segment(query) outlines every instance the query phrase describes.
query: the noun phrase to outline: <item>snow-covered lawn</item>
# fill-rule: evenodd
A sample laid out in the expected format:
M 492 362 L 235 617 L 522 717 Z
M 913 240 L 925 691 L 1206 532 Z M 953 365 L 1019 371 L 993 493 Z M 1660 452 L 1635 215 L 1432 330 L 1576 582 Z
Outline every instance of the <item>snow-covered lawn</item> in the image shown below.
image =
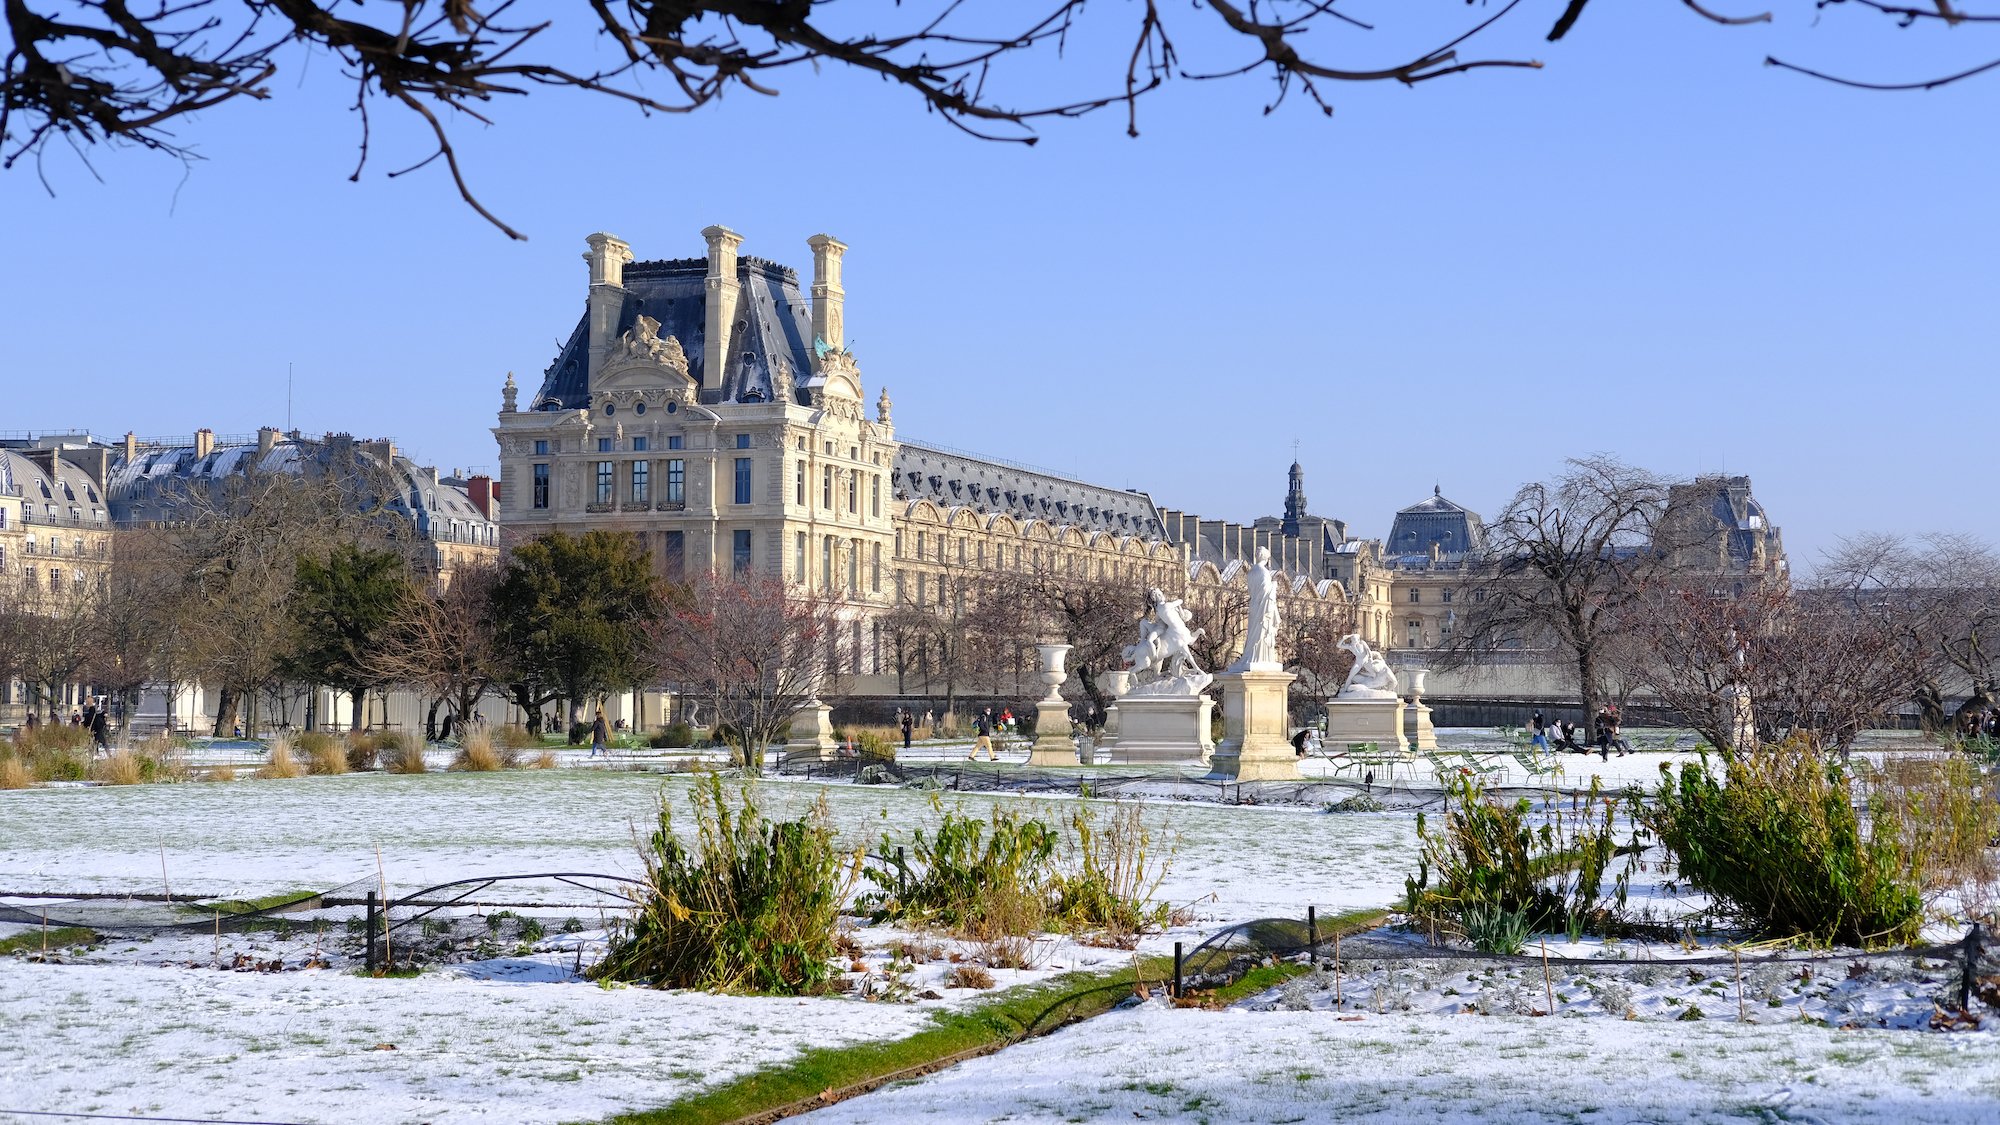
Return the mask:
M 324 971 L 264 975 L 122 965 L 39 965 L 0 958 L 0 1008 L 7 1026 L 0 1048 L 0 1121 L 14 1121 L 9 1109 L 292 1122 L 550 1122 L 585 1119 L 665 1104 L 700 1087 L 785 1061 L 804 1044 L 831 1045 L 911 1034 L 929 1017 L 919 1009 L 897 1005 L 728 997 L 586 986 L 504 983 L 435 977 L 377 980 Z
M 821 1125 L 886 1122 L 1009 1123 L 1156 1120 L 1225 1123 L 1357 1122 L 1508 1125 L 1744 1122 L 1813 1122 L 1825 1125 L 1987 1125 L 2000 1118 L 2000 1040 L 1988 1035 L 1837 1031 L 1795 1024 L 1774 1027 L 1509 1017 L 1398 1016 L 1182 1011 L 1151 1007 L 1121 1011 L 928 1077 L 839 1104 L 803 1119 Z
M 406 979 L 356 978 L 344 913 L 295 916 L 285 934 L 163 934 L 59 954 L 59 965 L 0 957 L 0 1122 L 14 1109 L 293 1121 L 571 1121 L 668 1103 L 701 1087 L 780 1063 L 808 1047 L 910 1035 L 937 1010 L 986 994 L 944 987 L 951 960 L 891 968 L 891 946 L 906 939 L 968 958 L 972 946 L 883 927 L 862 928 L 865 991 L 919 1001 L 875 1004 L 853 996 L 799 1001 L 595 988 L 571 971 L 602 947 L 601 914 L 580 888 L 547 882 L 508 884 L 479 898 L 533 902 L 538 938 L 479 909 L 459 910 L 459 925 L 495 947 L 473 961 Z M 1933 981 L 1849 980 L 1842 959 L 1808 983 L 1765 972 L 1745 998 L 1752 1019 L 1777 996 L 1790 1024 L 1733 1028 L 1735 993 L 1674 967 L 1607 970 L 1598 984 L 1554 981 L 1559 1019 L 1520 1018 L 1545 991 L 1538 968 L 1451 980 L 1445 963 L 1358 966 L 1337 1012 L 1313 977 L 1224 1013 L 1133 1009 L 832 1110 L 832 1120 L 1320 1120 L 1441 1121 L 2000 1120 L 2000 1046 L 1990 1033 L 1831 1032 L 1797 1022 L 1854 1014 L 1918 1024 Z M 639 875 L 634 839 L 650 831 L 664 792 L 683 831 L 692 828 L 685 776 L 633 771 L 563 753 L 565 769 L 487 774 L 367 775 L 122 787 L 62 787 L 0 793 L 0 894 L 159 893 L 219 899 L 341 887 L 355 894 L 382 873 L 393 895 L 473 876 L 560 871 Z M 1415 819 L 1408 811 L 1330 815 L 1313 808 L 1156 800 L 1143 815 L 1176 845 L 1160 897 L 1188 911 L 1192 924 L 1144 939 L 1142 952 L 1164 952 L 1234 921 L 1391 904 L 1417 863 Z M 1076 798 L 958 793 L 773 778 L 759 787 L 770 816 L 794 817 L 824 795 L 843 840 L 866 846 L 936 823 L 940 807 L 1035 803 L 1059 819 Z M 994 970 L 1000 986 L 1129 961 L 1130 952 L 1047 940 L 1029 970 Z M 1612 785 L 1656 778 L 1665 753 L 1586 761 Z M 1651 870 L 1634 877 L 1633 896 L 1669 918 L 1685 911 Z M 227 972 L 239 955 L 287 972 Z M 1691 1000 L 1711 1018 L 1670 1024 Z M 1499 735 L 1458 736 L 1482 750 Z M 34 928 L 0 923 L 0 938 Z
M 684 776 L 578 769 L 487 774 L 349 775 L 286 780 L 24 790 L 0 793 L 0 892 L 159 892 L 168 884 L 177 896 L 238 897 L 341 886 L 376 877 L 378 846 L 390 890 L 396 894 L 471 876 L 549 871 L 639 874 L 633 831 L 650 832 L 659 793 L 667 792 L 683 828 L 692 827 Z M 1400 815 L 1327 816 L 1307 809 L 1235 807 L 1175 802 L 1149 806 L 1146 815 L 1178 837 L 1178 853 L 1162 895 L 1177 905 L 1197 902 L 1201 917 L 1229 921 L 1301 909 L 1382 905 L 1397 893 L 1416 860 L 1414 822 Z M 795 816 L 824 792 L 843 838 L 873 845 L 886 830 L 905 840 L 911 827 L 936 821 L 931 794 L 892 787 L 830 785 L 773 779 L 761 786 L 769 814 Z M 979 812 L 995 801 L 1016 802 L 1034 798 L 944 793 L 938 798 Z

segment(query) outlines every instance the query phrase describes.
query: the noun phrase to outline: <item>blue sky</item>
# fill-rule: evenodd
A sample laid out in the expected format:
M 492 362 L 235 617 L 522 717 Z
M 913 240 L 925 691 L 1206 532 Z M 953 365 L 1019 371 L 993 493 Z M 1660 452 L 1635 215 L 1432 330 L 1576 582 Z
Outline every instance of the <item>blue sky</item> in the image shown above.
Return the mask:
M 1561 4 L 1530 0 L 1485 53 L 1543 58 L 1546 70 L 1485 72 L 1423 84 L 1331 87 L 1331 119 L 1296 99 L 1266 117 L 1267 82 L 1177 83 L 1144 104 L 1136 141 L 1117 112 L 1044 126 L 1035 148 L 970 141 L 881 83 L 836 73 L 787 75 L 779 98 L 738 95 L 693 116 L 648 119 L 581 95 L 540 94 L 496 107 L 496 128 L 459 124 L 460 153 L 484 200 L 531 239 L 511 243 L 459 203 L 440 169 L 383 178 L 424 153 L 416 136 L 377 115 L 378 153 L 359 183 L 349 183 L 357 126 L 327 59 L 280 79 L 274 101 L 216 109 L 186 130 L 207 159 L 191 168 L 136 150 L 96 153 L 97 180 L 66 154 L 47 161 L 53 199 L 25 165 L 0 178 L 0 428 L 242 432 L 286 421 L 286 364 L 295 366 L 294 426 L 386 436 L 441 468 L 492 466 L 491 422 L 507 370 L 531 390 L 584 303 L 583 235 L 609 229 L 645 258 L 699 255 L 699 228 L 720 221 L 745 235 L 744 251 L 810 268 L 805 238 L 823 230 L 848 241 L 848 333 L 870 388 L 890 386 L 900 433 L 1149 491 L 1160 504 L 1240 521 L 1278 511 L 1296 440 L 1313 509 L 1370 536 L 1433 487 L 1487 514 L 1570 455 L 1604 450 L 1665 473 L 1748 472 L 1801 566 L 1852 531 L 1981 530 L 2000 395 L 1994 390 L 2000 75 L 1921 95 L 1844 91 L 1759 65 L 1767 52 L 1869 78 L 1921 78 L 2000 52 L 2000 33 L 1913 27 L 1786 0 L 1774 26 L 1716 28 L 1669 0 L 1595 4 L 1564 43 L 1540 41 Z M 1038 60 L 1009 76 L 1024 96 L 1115 79 L 1115 42 L 1082 38 L 1066 61 Z M 1378 63 L 1421 30 L 1399 35 L 1325 37 L 1345 62 Z M 1238 59 L 1193 12 L 1178 15 L 1191 66 Z M 1455 23 L 1482 12 L 1451 0 L 1422 10 Z M 1088 16 L 1123 31 L 1129 6 L 1109 3 Z M 1353 5 L 1392 24 L 1394 3 Z

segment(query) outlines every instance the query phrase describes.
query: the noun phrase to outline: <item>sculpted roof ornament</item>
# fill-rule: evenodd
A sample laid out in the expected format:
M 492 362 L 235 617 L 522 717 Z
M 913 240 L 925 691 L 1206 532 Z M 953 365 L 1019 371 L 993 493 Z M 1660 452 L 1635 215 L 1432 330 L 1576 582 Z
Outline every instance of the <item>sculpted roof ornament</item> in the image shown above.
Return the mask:
M 659 323 L 657 319 L 642 314 L 637 317 L 633 326 L 622 335 L 610 358 L 611 362 L 653 362 L 673 369 L 685 375 L 688 369 L 685 353 L 678 339 L 671 335 L 663 337 L 658 334 Z

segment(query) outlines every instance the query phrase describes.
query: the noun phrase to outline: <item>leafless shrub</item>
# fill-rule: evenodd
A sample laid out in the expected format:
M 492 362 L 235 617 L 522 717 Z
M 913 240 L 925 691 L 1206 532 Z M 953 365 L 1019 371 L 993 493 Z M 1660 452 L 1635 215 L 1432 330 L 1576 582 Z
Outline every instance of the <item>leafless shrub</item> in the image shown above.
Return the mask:
M 984 968 L 974 965 L 961 964 L 953 967 L 946 979 L 946 987 L 951 988 L 976 989 L 989 989 L 994 987 L 996 982 L 991 972 Z

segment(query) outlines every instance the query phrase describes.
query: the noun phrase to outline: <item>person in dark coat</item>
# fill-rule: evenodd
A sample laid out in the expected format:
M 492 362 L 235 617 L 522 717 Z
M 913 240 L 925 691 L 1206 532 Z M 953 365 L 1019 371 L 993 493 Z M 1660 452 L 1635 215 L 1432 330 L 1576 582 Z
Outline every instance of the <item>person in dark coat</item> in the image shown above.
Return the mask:
M 93 710 L 89 728 L 97 749 L 108 750 L 108 724 L 106 711 L 100 708 Z
M 594 758 L 601 752 L 607 752 L 608 730 L 603 710 L 599 707 L 592 725 L 592 745 L 590 757 Z
M 903 708 L 900 712 L 900 725 L 903 741 L 903 746 L 906 751 L 911 748 L 912 735 L 915 722 L 913 712 Z

